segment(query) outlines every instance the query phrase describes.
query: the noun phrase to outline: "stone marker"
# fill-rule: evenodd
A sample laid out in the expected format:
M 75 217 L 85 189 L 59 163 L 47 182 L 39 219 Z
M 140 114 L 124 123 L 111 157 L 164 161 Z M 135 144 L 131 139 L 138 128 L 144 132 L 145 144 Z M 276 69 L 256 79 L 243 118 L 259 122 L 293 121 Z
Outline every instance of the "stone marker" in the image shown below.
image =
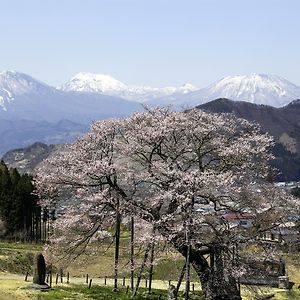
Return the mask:
M 46 267 L 45 260 L 42 254 L 37 254 L 34 260 L 33 271 L 33 283 L 23 288 L 26 289 L 32 289 L 37 290 L 46 291 L 51 289 L 49 285 L 45 282 L 46 276 Z M 50 275 L 50 285 L 52 280 L 52 275 Z
M 285 289 L 289 289 L 289 277 L 287 276 L 279 276 L 278 279 L 278 288 Z
M 46 285 L 45 281 L 46 275 L 46 265 L 45 260 L 42 254 L 40 252 L 35 258 L 33 269 L 34 273 L 33 278 L 33 283 L 35 284 L 42 285 Z
M 168 292 L 168 300 L 170 300 L 175 299 L 176 295 L 176 287 L 173 285 L 169 285 Z

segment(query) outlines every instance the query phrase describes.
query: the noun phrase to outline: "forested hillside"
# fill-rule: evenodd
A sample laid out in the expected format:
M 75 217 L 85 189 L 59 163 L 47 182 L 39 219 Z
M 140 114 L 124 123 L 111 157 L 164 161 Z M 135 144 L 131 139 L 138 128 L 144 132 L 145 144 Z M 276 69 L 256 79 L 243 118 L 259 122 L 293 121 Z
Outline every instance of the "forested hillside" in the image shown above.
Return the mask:
M 32 182 L 32 178 L 29 174 L 20 175 L 16 168 L 8 168 L 2 160 L 0 163 L 0 236 L 3 237 L 9 238 L 18 236 L 19 237 L 26 240 L 40 239 L 43 234 L 41 218 L 41 208 L 37 205 L 38 200 L 36 196 L 32 194 L 34 187 Z

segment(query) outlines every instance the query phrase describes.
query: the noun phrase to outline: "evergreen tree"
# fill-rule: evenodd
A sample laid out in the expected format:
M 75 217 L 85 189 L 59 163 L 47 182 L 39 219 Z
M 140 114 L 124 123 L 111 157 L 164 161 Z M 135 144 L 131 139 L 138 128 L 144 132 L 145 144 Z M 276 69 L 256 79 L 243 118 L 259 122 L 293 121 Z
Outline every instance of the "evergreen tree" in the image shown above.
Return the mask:
M 23 175 L 20 175 L 16 168 L 8 169 L 4 162 L 2 160 L 0 163 L 0 217 L 5 223 L 7 231 L 7 235 L 12 236 L 19 232 L 23 232 L 25 236 L 32 238 L 30 239 L 36 238 L 40 239 L 41 235 L 41 217 L 40 219 L 41 210 L 37 203 L 37 196 L 32 194 L 34 187 L 32 181 L 32 176 L 27 174 Z

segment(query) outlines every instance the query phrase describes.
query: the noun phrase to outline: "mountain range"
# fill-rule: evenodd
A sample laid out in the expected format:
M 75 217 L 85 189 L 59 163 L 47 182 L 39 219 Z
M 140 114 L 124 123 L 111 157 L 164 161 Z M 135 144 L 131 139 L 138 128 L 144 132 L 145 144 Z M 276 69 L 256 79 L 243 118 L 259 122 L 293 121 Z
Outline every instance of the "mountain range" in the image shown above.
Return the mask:
M 281 108 L 276 108 L 265 105 L 258 105 L 246 102 L 237 101 L 221 98 L 196 107 L 210 112 L 225 113 L 232 113 L 237 116 L 259 124 L 262 132 L 267 132 L 274 137 L 275 145 L 273 152 L 276 158 L 273 163 L 280 173 L 276 175 L 276 181 L 295 181 L 300 180 L 300 100 L 294 101 L 286 106 Z M 9 151 L 3 156 L 3 160 L 11 166 L 16 167 L 22 172 L 27 172 L 34 173 L 41 161 L 62 147 L 58 145 L 48 145 L 40 143 L 34 143 L 33 145 L 23 148 Z
M 83 73 L 79 73 L 73 77 L 67 82 L 57 89 L 67 92 L 81 92 L 99 94 L 105 95 L 109 95 L 141 103 L 149 102 L 149 101 L 166 97 L 174 96 L 179 97 L 190 92 L 198 90 L 198 88 L 191 84 L 187 83 L 179 87 L 171 87 L 173 86 L 159 88 L 155 87 L 146 86 L 128 85 L 120 81 L 115 79 L 109 75 L 99 74 L 87 73 L 81 72 Z
M 94 120 L 128 116 L 132 113 L 143 109 L 142 105 L 171 105 L 176 109 L 188 108 L 207 103 L 218 98 L 227 98 L 235 101 L 240 110 L 245 110 L 241 116 L 264 124 L 264 129 L 282 140 L 294 138 L 288 131 L 286 137 L 277 126 L 287 126 L 284 118 L 295 120 L 299 119 L 299 113 L 292 116 L 288 113 L 290 106 L 297 105 L 293 101 L 300 98 L 300 87 L 278 76 L 253 74 L 245 76 L 229 76 L 204 88 L 198 88 L 191 84 L 185 84 L 179 87 L 156 87 L 128 85 L 108 75 L 87 73 L 79 73 L 59 87 L 53 87 L 26 74 L 13 71 L 3 71 L 0 75 L 0 154 L 14 148 L 23 148 L 37 141 L 47 144 L 53 144 L 69 142 L 88 130 L 89 123 Z M 277 114 L 280 110 L 280 120 L 271 123 L 270 118 Z M 245 108 L 250 103 L 254 105 L 255 109 Z M 293 151 L 288 150 L 288 154 L 293 155 Z M 256 117 L 251 117 L 252 112 Z M 268 120 L 268 126 L 264 120 Z M 262 110 L 267 112 L 262 114 Z

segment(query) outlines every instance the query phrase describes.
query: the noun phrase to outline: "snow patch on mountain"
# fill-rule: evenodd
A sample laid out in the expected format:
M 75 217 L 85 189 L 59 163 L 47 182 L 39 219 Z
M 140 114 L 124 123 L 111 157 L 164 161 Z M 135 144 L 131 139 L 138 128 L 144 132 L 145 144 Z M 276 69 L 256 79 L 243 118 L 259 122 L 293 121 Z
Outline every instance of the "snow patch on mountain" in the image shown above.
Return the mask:
M 178 87 L 171 87 L 155 88 L 148 86 L 128 85 L 122 82 L 115 79 L 109 75 L 88 73 L 79 73 L 73 77 L 66 83 L 58 88 L 64 91 L 71 91 L 92 93 L 96 93 L 114 96 L 123 98 L 129 100 L 139 102 L 144 102 L 153 99 L 174 95 L 183 95 L 198 89 L 191 84 L 186 84 L 182 86 Z

